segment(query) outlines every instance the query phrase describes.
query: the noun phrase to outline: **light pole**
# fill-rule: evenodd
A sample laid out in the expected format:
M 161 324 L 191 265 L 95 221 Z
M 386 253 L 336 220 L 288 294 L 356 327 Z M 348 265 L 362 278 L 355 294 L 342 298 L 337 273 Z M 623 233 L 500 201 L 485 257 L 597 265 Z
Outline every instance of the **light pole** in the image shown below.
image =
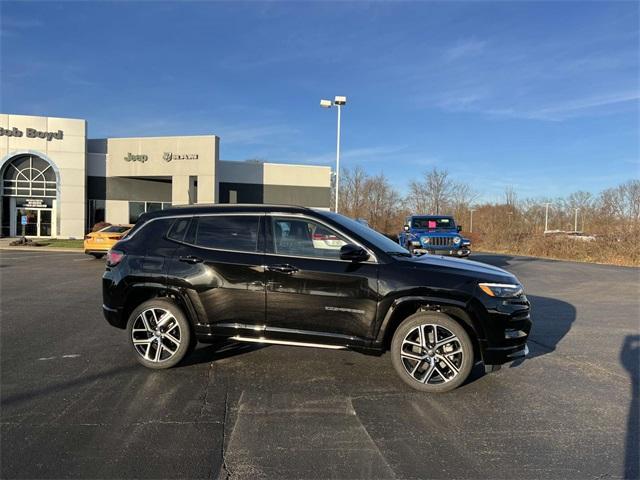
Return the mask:
M 549 207 L 551 204 L 551 202 L 546 202 L 545 205 L 546 206 L 545 213 L 545 225 L 544 232 L 545 234 L 548 230 L 548 217 Z
M 473 211 L 474 213 L 475 209 L 470 209 L 470 228 L 469 232 L 472 233 L 473 231 Z
M 341 122 L 341 109 L 346 103 L 346 96 L 335 96 L 334 101 L 322 99 L 320 102 L 320 106 L 324 108 L 330 108 L 335 105 L 337 108 L 337 130 L 336 153 L 336 172 L 335 195 L 335 212 L 338 213 L 339 197 L 339 179 L 340 157 L 340 144 Z

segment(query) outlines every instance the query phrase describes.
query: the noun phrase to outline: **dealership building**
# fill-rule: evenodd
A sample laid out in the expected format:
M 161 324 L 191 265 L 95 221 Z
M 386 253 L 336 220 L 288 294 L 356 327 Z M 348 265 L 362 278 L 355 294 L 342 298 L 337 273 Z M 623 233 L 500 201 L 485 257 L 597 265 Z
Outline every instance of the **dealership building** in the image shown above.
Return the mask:
M 0 114 L 0 174 L 2 178 L 0 221 L 2 236 L 81 238 L 95 224 L 101 221 L 117 224 L 134 223 L 141 213 L 162 209 L 175 205 L 225 203 L 255 203 L 290 204 L 329 209 L 331 185 L 331 168 L 324 166 L 295 165 L 250 161 L 223 161 L 219 159 L 220 137 L 212 135 L 87 139 L 87 120 L 7 114 Z

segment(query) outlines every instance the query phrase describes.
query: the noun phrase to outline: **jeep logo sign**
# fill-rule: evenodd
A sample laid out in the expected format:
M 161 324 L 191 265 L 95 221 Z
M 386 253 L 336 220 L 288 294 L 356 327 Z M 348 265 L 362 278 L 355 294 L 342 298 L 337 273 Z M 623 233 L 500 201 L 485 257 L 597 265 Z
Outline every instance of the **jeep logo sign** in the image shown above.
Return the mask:
M 20 137 L 25 136 L 28 138 L 41 138 L 51 142 L 52 139 L 63 140 L 63 131 L 59 130 L 56 132 L 39 131 L 35 129 L 31 128 L 26 128 L 24 132 L 18 128 L 14 127 L 11 129 L 7 129 L 0 127 L 0 136 L 16 137 Z
M 138 155 L 134 155 L 130 153 L 128 153 L 124 158 L 125 161 L 130 162 L 139 162 L 143 163 L 148 161 L 148 156 L 143 154 Z

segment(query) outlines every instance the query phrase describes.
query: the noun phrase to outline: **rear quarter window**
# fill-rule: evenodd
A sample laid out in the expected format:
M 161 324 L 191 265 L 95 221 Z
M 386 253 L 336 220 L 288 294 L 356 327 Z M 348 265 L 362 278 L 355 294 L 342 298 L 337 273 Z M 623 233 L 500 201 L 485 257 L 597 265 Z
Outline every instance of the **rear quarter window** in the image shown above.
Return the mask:
M 147 222 L 135 230 L 135 235 L 129 235 L 129 240 L 127 240 L 129 248 L 133 248 L 138 252 L 147 251 L 164 243 L 168 243 L 164 238 L 175 221 L 175 218 L 160 218 Z
M 168 233 L 167 238 L 175 241 L 182 242 L 185 236 L 188 227 L 191 221 L 191 216 L 186 218 L 179 218 L 175 220 Z

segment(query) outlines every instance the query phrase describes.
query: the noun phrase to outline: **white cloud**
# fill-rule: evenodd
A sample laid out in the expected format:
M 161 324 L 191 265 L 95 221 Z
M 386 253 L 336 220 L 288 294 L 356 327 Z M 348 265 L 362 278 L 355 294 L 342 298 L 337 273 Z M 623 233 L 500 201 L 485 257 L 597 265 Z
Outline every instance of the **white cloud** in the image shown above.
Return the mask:
M 443 53 L 443 58 L 447 61 L 451 62 L 465 57 L 481 54 L 485 49 L 487 42 L 475 39 L 471 39 L 461 40 L 451 47 L 447 48 Z

